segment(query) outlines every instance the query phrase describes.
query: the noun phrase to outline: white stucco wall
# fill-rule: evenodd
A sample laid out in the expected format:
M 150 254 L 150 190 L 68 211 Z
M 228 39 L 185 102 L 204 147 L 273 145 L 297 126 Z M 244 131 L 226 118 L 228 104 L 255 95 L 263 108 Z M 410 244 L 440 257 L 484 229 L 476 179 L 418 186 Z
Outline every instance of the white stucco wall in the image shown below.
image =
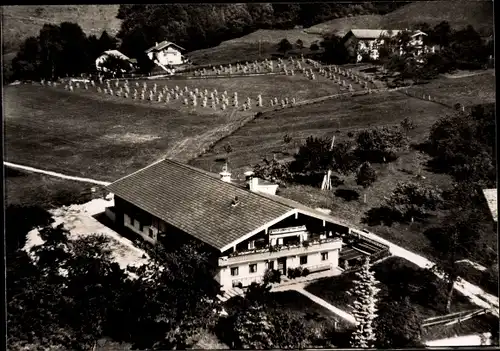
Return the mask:
M 257 264 L 257 271 L 254 273 L 250 273 L 249 267 L 249 263 L 231 265 L 226 267 L 221 268 L 215 278 L 215 280 L 221 284 L 223 290 L 227 290 L 233 288 L 233 281 L 240 282 L 245 286 L 249 285 L 253 282 L 261 282 L 267 269 L 267 261 L 260 261 L 258 262 L 252 262 Z M 308 253 L 307 264 L 300 265 L 300 257 L 303 255 L 291 256 L 287 256 L 286 268 L 295 268 L 301 266 L 304 268 L 313 268 L 316 266 L 330 265 L 333 269 L 338 266 L 339 249 L 332 250 L 327 250 L 320 252 Z M 231 276 L 231 268 L 238 267 L 239 272 L 237 276 Z M 321 260 L 321 252 L 328 252 L 328 259 L 324 261 Z M 274 269 L 278 268 L 277 259 L 273 259 L 274 265 Z
M 157 61 L 162 65 L 178 65 L 183 63 L 182 56 L 182 55 L 179 51 L 172 47 L 168 47 L 158 52 L 150 52 L 147 54 L 150 60 Z

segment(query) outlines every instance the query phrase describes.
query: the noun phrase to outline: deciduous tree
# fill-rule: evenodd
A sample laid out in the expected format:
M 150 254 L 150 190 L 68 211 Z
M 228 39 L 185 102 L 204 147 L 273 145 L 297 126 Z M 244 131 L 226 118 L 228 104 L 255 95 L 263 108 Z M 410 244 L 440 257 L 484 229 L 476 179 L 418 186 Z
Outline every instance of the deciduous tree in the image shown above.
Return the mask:
M 357 184 L 365 188 L 369 187 L 376 179 L 377 178 L 376 173 L 374 169 L 369 162 L 366 162 L 362 164 L 357 173 L 356 180 Z

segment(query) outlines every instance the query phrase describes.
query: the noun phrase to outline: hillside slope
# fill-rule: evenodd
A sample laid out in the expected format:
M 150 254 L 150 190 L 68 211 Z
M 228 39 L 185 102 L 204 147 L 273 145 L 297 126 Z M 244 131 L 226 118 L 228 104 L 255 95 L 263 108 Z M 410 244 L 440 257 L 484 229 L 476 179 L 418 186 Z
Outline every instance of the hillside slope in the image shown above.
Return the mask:
M 384 15 L 368 15 L 339 18 L 316 25 L 304 30 L 308 33 L 319 35 L 330 32 L 336 32 L 341 36 L 352 28 L 363 28 L 367 29 L 388 28 L 394 28 L 398 29 L 407 28 L 411 28 L 417 24 L 425 22 L 433 26 L 443 21 L 449 22 L 452 28 L 457 29 L 463 28 L 469 24 L 486 36 L 493 34 L 493 2 L 486 0 L 449 0 L 447 1 L 419 1 L 402 6 L 394 11 Z
M 17 51 L 21 43 L 30 36 L 37 36 L 44 23 L 60 24 L 65 21 L 74 22 L 78 23 L 87 35 L 92 34 L 99 36 L 103 30 L 116 34 L 120 27 L 121 21 L 116 18 L 119 5 L 50 5 L 42 6 L 38 5 L 18 6 L 2 6 L 2 25 L 4 54 L 7 53 Z

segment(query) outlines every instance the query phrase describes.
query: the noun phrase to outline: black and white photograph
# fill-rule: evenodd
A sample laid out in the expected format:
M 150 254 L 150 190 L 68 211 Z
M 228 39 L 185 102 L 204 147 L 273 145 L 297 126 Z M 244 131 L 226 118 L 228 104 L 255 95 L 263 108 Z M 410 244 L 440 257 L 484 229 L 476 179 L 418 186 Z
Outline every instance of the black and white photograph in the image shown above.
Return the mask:
M 499 346 L 499 302 L 496 90 L 493 0 L 295 2 L 1 5 L 5 300 L 6 349 L 14 351 L 52 351 L 308 349 L 412 349 Z

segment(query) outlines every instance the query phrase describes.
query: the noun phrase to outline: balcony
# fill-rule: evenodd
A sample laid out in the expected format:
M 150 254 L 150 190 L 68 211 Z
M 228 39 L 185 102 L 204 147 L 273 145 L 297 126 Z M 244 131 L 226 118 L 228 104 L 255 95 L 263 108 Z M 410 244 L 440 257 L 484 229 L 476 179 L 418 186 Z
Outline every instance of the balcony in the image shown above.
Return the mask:
M 219 257 L 219 267 L 222 267 L 230 265 L 254 262 L 268 260 L 283 257 L 301 255 L 323 251 L 338 249 L 340 250 L 342 244 L 342 240 L 340 237 L 336 237 L 310 241 L 302 244 L 285 246 L 286 245 L 280 245 L 272 246 L 260 249 L 250 250 L 242 252 L 238 252 L 230 255 L 230 256 Z

